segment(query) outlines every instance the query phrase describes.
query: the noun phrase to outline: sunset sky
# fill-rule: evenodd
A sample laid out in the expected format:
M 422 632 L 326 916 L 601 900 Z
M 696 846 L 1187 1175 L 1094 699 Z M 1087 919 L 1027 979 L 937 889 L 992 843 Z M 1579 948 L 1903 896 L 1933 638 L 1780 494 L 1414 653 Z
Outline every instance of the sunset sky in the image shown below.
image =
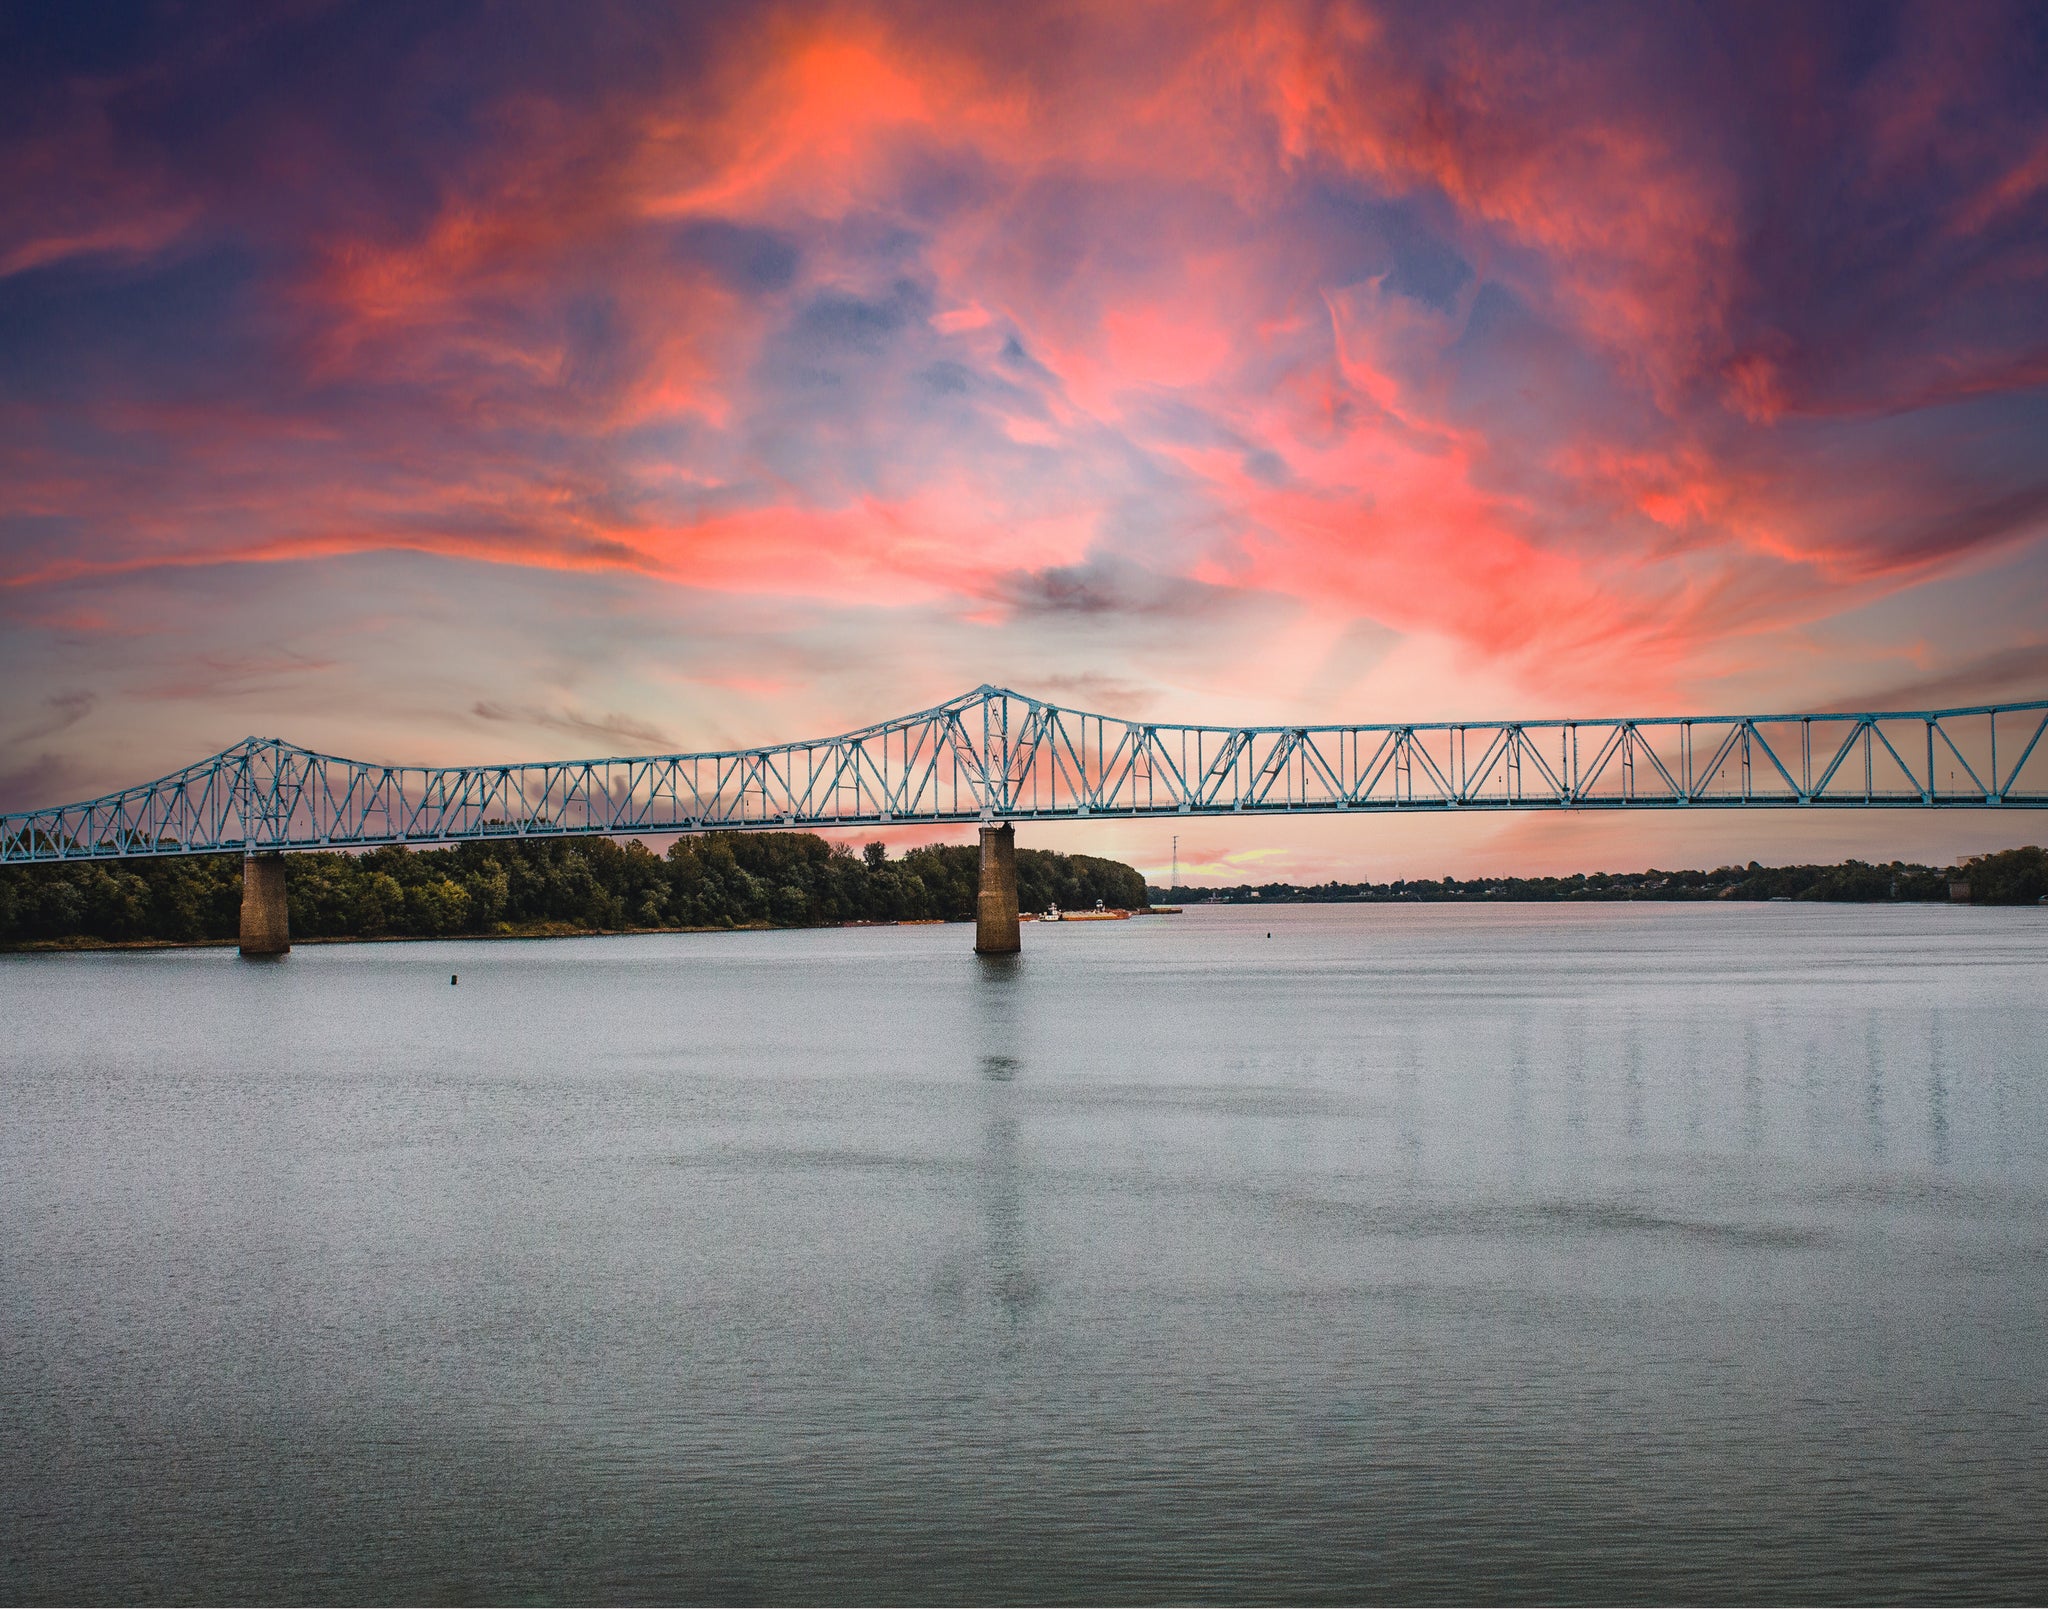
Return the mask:
M 49 804 L 151 777 L 256 732 L 363 759 L 456 762 L 713 747 L 826 734 L 994 682 L 1084 708 L 1168 720 L 1291 722 L 1908 707 L 2048 696 L 2048 8 L 2022 5 L 1149 5 L 160 5 L 10 7 L 0 30 L 0 808 Z M 1955 854 L 2043 838 L 2032 818 L 1914 815 L 1181 822 L 1183 866 L 1229 881 Z M 1033 828 L 1025 841 L 1167 866 L 1169 823 Z

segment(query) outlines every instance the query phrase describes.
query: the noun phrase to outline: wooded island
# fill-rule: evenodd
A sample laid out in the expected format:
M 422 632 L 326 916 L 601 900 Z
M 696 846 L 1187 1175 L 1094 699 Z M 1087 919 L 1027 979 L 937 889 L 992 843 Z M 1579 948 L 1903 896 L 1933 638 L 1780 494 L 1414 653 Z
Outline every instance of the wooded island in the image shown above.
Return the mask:
M 419 851 L 394 846 L 362 853 L 308 852 L 290 856 L 289 924 L 295 939 L 542 935 L 635 930 L 818 926 L 844 922 L 973 919 L 979 876 L 978 850 L 972 846 L 925 845 L 893 858 L 879 841 L 858 854 L 808 833 L 714 833 L 678 838 L 665 854 L 600 838 L 498 841 Z M 0 871 L 0 946 L 226 941 L 238 934 L 243 863 L 237 854 L 16 867 Z M 1147 906 L 1144 879 L 1134 868 L 1106 859 L 1022 848 L 1016 855 L 1020 909 Z

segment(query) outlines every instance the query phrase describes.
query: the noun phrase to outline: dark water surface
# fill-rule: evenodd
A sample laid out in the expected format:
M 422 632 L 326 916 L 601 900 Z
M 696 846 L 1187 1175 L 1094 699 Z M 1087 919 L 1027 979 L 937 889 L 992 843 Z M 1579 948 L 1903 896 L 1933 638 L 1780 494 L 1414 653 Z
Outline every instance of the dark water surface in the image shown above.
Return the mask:
M 2036 1599 L 2048 1589 L 2048 911 L 1767 907 L 1292 908 L 1026 930 L 1021 962 L 977 962 L 966 927 L 312 948 L 265 966 L 219 951 L 0 960 L 0 1598 L 272 1600 Z

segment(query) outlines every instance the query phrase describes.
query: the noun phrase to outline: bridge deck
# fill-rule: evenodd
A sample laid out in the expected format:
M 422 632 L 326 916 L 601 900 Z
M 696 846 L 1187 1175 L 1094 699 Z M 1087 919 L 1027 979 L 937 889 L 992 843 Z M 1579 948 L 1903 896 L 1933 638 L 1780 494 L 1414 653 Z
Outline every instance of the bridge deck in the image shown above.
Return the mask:
M 1320 726 L 1228 727 L 1135 722 L 1062 708 L 1004 689 L 986 687 L 933 708 L 832 738 L 711 753 L 436 768 L 383 766 L 313 753 L 276 739 L 252 739 L 160 780 L 80 803 L 0 817 L 0 863 L 584 835 L 650 835 L 711 830 L 1227 815 L 1585 809 L 2048 808 L 2048 701 L 1931 711 Z

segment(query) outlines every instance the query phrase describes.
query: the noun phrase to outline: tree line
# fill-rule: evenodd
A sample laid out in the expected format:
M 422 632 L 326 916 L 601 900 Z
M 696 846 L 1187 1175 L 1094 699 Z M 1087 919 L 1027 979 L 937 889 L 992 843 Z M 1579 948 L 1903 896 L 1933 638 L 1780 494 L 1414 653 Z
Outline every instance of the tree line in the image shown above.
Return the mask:
M 412 937 L 620 930 L 814 926 L 845 922 L 973 918 L 979 883 L 979 849 L 974 846 L 929 845 L 892 858 L 878 841 L 859 854 L 809 833 L 713 833 L 680 838 L 663 854 L 601 838 L 481 842 L 421 851 L 391 846 L 362 853 L 306 852 L 287 857 L 288 916 L 294 938 Z M 70 940 L 196 942 L 233 939 L 239 931 L 240 855 L 155 858 L 0 869 L 0 945 Z M 1095 857 L 1020 848 L 1016 856 L 1021 909 L 1145 907 L 1145 881 L 1131 866 Z
M 1948 902 L 1959 885 L 1967 884 L 1971 903 L 1994 905 L 2035 904 L 2048 895 L 2048 853 L 2031 846 L 1975 857 L 1945 869 L 1905 863 L 1874 864 L 1851 860 L 1835 865 L 1763 866 L 1756 862 L 1709 871 L 1649 871 L 1532 878 L 1504 877 L 1421 879 L 1381 883 L 1273 884 L 1151 890 L 1155 901 L 1293 903 L 1407 901 L 1773 900 L 1864 902 Z

